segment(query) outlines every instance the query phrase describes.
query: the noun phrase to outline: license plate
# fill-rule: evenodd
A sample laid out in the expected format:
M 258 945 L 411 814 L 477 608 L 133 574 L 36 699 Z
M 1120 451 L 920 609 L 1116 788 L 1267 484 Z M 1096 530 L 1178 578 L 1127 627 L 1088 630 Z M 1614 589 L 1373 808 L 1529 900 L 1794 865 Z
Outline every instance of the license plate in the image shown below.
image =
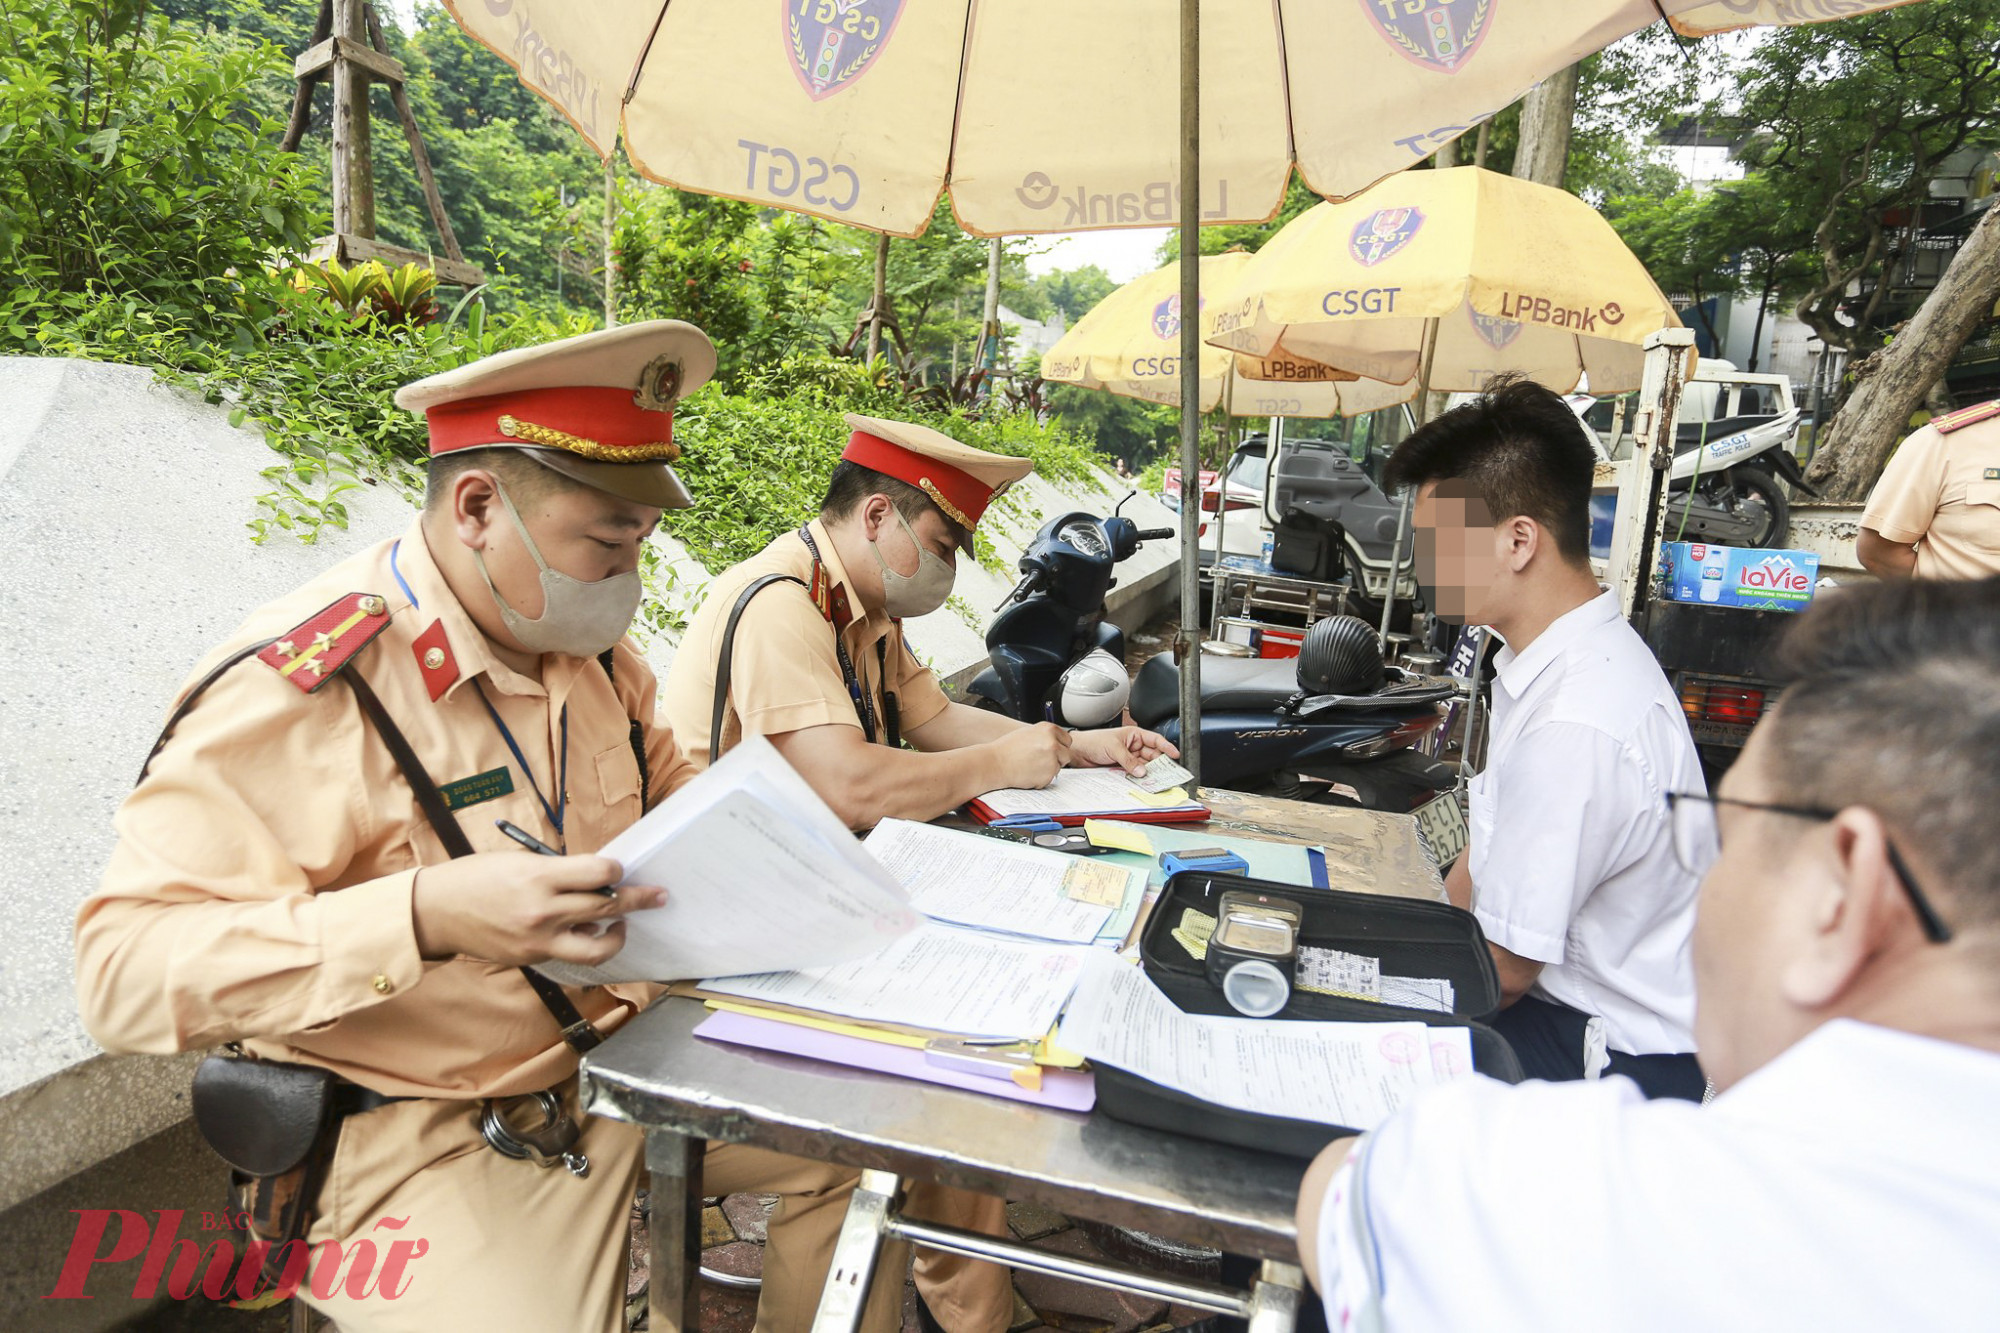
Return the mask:
M 1441 872 L 1460 856 L 1469 844 L 1469 829 L 1455 792 L 1446 792 L 1421 806 L 1413 813 L 1426 848 Z

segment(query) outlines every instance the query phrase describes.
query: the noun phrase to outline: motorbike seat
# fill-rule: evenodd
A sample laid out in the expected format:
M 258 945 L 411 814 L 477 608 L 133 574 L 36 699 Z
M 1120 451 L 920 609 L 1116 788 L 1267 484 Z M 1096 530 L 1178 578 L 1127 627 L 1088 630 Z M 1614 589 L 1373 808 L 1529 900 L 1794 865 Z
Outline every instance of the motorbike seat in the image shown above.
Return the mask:
M 1205 656 L 1201 668 L 1201 702 L 1204 710 L 1273 711 L 1299 694 L 1296 659 L 1266 659 Z M 1135 679 L 1129 703 L 1135 722 L 1151 728 L 1177 714 L 1179 706 L 1179 670 L 1170 653 L 1162 653 L 1145 662 Z

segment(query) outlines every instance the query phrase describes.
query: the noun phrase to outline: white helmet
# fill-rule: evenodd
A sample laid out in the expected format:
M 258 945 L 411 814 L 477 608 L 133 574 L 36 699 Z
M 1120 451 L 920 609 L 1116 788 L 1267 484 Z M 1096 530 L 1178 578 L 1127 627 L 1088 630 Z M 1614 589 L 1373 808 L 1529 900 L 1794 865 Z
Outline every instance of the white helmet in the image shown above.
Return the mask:
M 1097 649 L 1082 657 L 1065 671 L 1057 686 L 1056 710 L 1060 721 L 1072 727 L 1092 728 L 1107 725 L 1120 718 L 1130 694 L 1130 679 L 1120 660 L 1104 649 Z

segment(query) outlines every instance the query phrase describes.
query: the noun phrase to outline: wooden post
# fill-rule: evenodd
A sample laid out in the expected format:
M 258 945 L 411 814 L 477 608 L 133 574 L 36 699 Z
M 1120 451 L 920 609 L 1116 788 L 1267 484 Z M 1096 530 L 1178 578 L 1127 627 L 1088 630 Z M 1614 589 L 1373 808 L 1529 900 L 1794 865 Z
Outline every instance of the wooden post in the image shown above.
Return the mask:
M 375 238 L 375 205 L 372 173 L 368 70 L 339 46 L 342 39 L 364 47 L 368 45 L 363 0 L 334 0 L 334 22 L 332 186 L 333 228 L 336 235 Z
M 980 363 L 988 370 L 997 370 L 999 366 L 1000 327 L 998 314 L 999 302 L 999 274 L 1002 257 L 1002 238 L 994 237 L 990 242 L 983 308 Z
M 1478 128 L 1473 160 L 1473 165 L 1482 168 L 1486 166 L 1490 141 L 1491 117 L 1481 122 Z

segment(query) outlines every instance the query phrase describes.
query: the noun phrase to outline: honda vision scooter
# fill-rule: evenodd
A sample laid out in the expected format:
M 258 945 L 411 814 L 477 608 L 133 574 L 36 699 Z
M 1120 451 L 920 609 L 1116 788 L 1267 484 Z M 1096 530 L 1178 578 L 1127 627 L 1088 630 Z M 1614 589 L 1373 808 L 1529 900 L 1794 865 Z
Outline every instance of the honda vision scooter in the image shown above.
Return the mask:
M 1439 726 L 1452 683 L 1386 669 L 1374 628 L 1353 616 L 1334 616 L 1314 624 L 1297 659 L 1204 658 L 1202 673 L 1202 781 L 1239 790 L 1402 813 L 1455 784 L 1453 769 L 1411 748 Z M 1171 538 L 1173 530 L 1140 530 L 1130 520 L 1071 511 L 1044 523 L 1019 560 L 1021 578 L 985 637 L 992 665 L 967 688 L 973 704 L 1022 720 L 1091 728 L 1116 723 L 1129 701 L 1134 720 L 1179 743 L 1179 670 L 1170 652 L 1151 658 L 1132 682 L 1123 668 L 1124 636 L 1104 615 L 1103 597 L 1114 584 L 1113 568 L 1146 541 Z

